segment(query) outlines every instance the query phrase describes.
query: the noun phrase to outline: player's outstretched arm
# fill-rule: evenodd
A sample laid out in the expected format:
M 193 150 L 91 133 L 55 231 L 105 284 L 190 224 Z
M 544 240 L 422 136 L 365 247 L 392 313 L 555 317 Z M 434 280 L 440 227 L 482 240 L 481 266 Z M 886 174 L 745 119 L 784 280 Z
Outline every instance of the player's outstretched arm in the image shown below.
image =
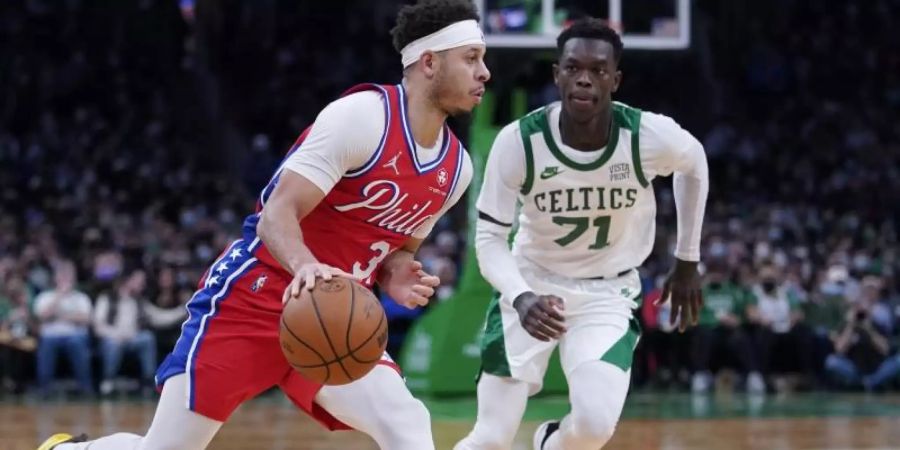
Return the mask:
M 336 275 L 349 277 L 353 277 L 339 269 L 320 263 L 304 243 L 299 222 L 321 202 L 326 194 L 306 177 L 286 169 L 281 175 L 278 183 L 262 210 L 257 229 L 257 234 L 273 257 L 295 277 L 285 293 L 285 301 L 292 297 L 299 297 L 301 285 L 311 290 L 317 276 L 327 280 Z

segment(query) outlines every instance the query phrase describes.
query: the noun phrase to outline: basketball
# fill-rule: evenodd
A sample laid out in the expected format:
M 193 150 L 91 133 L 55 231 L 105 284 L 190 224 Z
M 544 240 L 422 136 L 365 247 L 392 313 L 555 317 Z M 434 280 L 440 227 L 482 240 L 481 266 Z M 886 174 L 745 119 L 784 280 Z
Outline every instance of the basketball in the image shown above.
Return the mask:
M 344 278 L 336 277 L 327 281 L 318 279 L 313 290 L 303 290 L 300 297 L 287 302 L 281 315 L 280 340 L 283 353 L 291 366 L 306 378 L 327 385 L 340 385 L 349 383 L 366 375 L 381 359 L 386 347 L 388 335 L 388 326 L 384 311 L 380 303 L 371 291 L 357 282 Z

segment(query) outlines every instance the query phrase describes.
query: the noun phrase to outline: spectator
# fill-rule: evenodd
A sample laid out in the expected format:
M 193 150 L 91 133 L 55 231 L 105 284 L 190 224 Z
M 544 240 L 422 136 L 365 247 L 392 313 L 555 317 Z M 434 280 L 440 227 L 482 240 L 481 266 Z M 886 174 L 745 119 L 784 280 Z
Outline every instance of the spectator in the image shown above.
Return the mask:
M 34 311 L 39 323 L 39 340 L 37 354 L 37 374 L 39 390 L 46 395 L 55 376 L 56 362 L 59 353 L 66 354 L 76 378 L 80 392 L 88 396 L 93 394 L 90 360 L 90 345 L 88 325 L 90 321 L 91 309 L 91 300 L 87 295 L 76 289 L 76 275 L 74 265 L 69 261 L 60 261 L 55 264 L 53 273 L 54 279 L 54 288 L 40 293 L 35 300 Z
M 873 322 L 871 314 L 874 306 L 870 299 L 862 299 L 847 309 L 844 325 L 834 336 L 835 351 L 826 359 L 826 368 L 830 374 L 846 385 L 861 385 L 867 392 L 876 389 L 895 378 L 900 371 L 900 354 L 890 354 L 891 349 L 887 337 Z
M 148 319 L 145 300 L 141 297 L 145 288 L 146 278 L 144 271 L 137 268 L 125 274 L 118 282 L 113 295 L 103 295 L 98 298 L 94 311 L 93 323 L 95 333 L 99 339 L 103 372 L 99 390 L 102 395 L 110 395 L 114 390 L 113 379 L 118 373 L 123 353 L 134 353 L 138 358 L 141 370 L 141 382 L 146 387 L 152 386 L 157 360 L 157 352 L 155 336 L 148 326 Z
M 692 380 L 692 392 L 701 393 L 708 391 L 712 384 L 712 369 L 726 362 L 736 363 L 741 372 L 746 375 L 746 389 L 752 393 L 761 393 L 765 391 L 765 385 L 760 370 L 760 362 L 743 325 L 746 308 L 754 303 L 755 299 L 751 293 L 730 281 L 723 263 L 715 260 L 708 266 L 703 290 L 704 302 L 698 325 L 691 333 L 692 358 L 694 369 Z
M 0 290 L 0 392 L 4 388 L 17 394 L 23 393 L 26 379 L 26 368 L 33 365 L 32 358 L 37 345 L 37 340 L 34 333 L 34 325 L 29 305 L 29 293 L 24 281 L 17 277 L 9 277 Z
M 149 296 L 153 301 L 148 303 L 146 309 L 157 340 L 157 354 L 164 354 L 173 348 L 180 334 L 180 324 L 187 318 L 187 310 L 184 306 L 192 294 L 192 290 L 186 287 L 179 287 L 176 280 L 176 272 L 173 266 L 165 266 L 158 272 L 155 285 L 153 285 Z
M 807 327 L 802 322 L 802 316 L 796 296 L 792 295 L 790 283 L 782 282 L 774 266 L 764 266 L 759 272 L 759 282 L 752 288 L 756 301 L 748 306 L 748 319 L 755 327 L 757 349 L 760 355 L 760 362 L 763 376 L 769 378 L 776 372 L 781 374 L 793 371 L 808 375 L 812 374 L 812 336 Z M 779 382 L 777 387 L 782 390 L 788 387 Z
M 824 270 L 817 288 L 809 296 L 809 300 L 802 305 L 804 319 L 810 328 L 812 335 L 812 348 L 811 361 L 815 374 L 817 384 L 823 385 L 828 381 L 825 366 L 826 359 L 834 350 L 832 336 L 835 330 L 839 330 L 844 320 L 844 316 L 847 305 L 843 284 L 839 278 L 829 277 Z
M 657 302 L 661 296 L 665 276 L 657 276 L 655 283 L 648 286 L 648 291 L 643 297 L 639 316 L 643 335 L 635 350 L 635 363 L 633 367 L 636 384 L 651 381 L 662 387 L 677 387 L 687 384 L 690 376 L 690 333 L 680 333 L 674 332 L 678 324 L 669 323 L 671 308 L 669 302 L 658 306 Z

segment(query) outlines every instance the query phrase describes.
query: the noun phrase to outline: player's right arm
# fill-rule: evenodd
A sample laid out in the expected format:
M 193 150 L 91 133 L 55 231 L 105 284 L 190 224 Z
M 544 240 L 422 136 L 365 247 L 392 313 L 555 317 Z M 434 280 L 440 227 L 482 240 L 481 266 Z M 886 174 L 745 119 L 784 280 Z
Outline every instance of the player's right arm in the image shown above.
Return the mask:
M 563 309 L 563 301 L 557 297 L 549 295 L 539 295 L 532 290 L 522 275 L 508 245 L 508 241 L 515 215 L 519 191 L 525 179 L 526 166 L 523 145 L 517 121 L 501 130 L 494 142 L 486 164 L 482 187 L 476 204 L 479 215 L 476 225 L 475 247 L 481 273 L 501 294 L 502 301 L 507 301 L 518 312 L 522 326 L 535 338 L 546 341 L 560 336 L 566 330 L 559 310 Z
M 303 241 L 300 223 L 324 198 L 347 171 L 364 165 L 374 152 L 383 132 L 384 122 L 381 95 L 375 92 L 362 92 L 345 97 L 332 103 L 320 113 L 306 138 L 285 162 L 280 174 L 278 183 L 262 209 L 257 227 L 257 234 L 275 259 L 293 275 L 294 279 L 286 291 L 284 299 L 299 296 L 301 285 L 311 290 L 317 276 L 328 279 L 335 275 L 353 277 L 342 270 L 320 263 Z M 348 124 L 353 124 L 353 132 L 347 132 Z

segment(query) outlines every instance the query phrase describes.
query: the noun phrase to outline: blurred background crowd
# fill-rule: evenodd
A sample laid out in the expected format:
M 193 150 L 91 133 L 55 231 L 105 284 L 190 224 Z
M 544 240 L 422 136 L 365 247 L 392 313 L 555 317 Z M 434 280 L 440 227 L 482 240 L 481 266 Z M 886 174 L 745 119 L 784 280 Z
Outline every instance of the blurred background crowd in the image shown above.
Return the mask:
M 317 111 L 356 81 L 396 82 L 400 69 L 388 35 L 399 2 L 305 2 L 300 9 L 285 1 L 209 1 L 137 0 L 130 2 L 11 0 L 0 5 L 0 392 L 44 396 L 150 391 L 156 364 L 174 344 L 195 285 L 208 264 L 239 232 L 243 216 L 253 210 L 255 195 L 298 133 L 314 120 Z M 634 373 L 637 387 L 708 392 L 718 385 L 755 392 L 797 389 L 897 389 L 900 366 L 900 246 L 900 35 L 888 25 L 900 19 L 899 0 L 850 0 L 839 3 L 787 0 L 763 7 L 751 1 L 695 1 L 695 46 L 687 52 L 626 52 L 620 101 L 672 116 L 705 143 L 712 181 L 703 248 L 705 306 L 698 326 L 683 334 L 673 330 L 666 308 L 652 305 L 671 262 L 676 218 L 668 179 L 657 184 L 659 207 L 657 249 L 642 271 L 646 289 L 640 315 L 644 329 Z M 451 298 L 467 243 L 465 201 L 439 225 L 420 255 L 427 269 L 444 279 L 437 301 Z M 521 54 L 488 51 L 496 93 L 525 88 L 533 107 L 555 98 L 546 53 L 527 64 L 504 64 Z M 403 332 L 420 312 L 403 311 L 388 302 L 394 352 L 402 345 Z M 454 127 L 466 137 L 467 121 L 454 120 Z

